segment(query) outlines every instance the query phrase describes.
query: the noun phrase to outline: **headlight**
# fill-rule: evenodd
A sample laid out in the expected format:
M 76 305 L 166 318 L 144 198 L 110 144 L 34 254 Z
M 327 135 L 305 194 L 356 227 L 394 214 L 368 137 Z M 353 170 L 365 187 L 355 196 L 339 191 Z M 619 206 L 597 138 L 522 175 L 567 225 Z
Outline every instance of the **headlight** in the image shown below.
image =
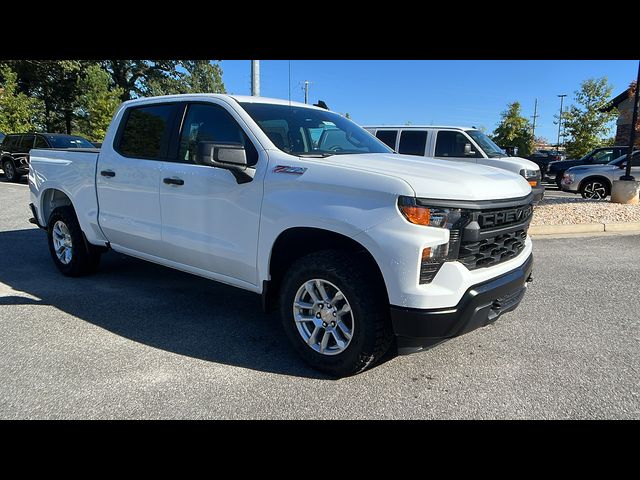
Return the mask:
M 410 223 L 426 226 L 449 229 L 449 243 L 423 248 L 420 260 L 421 265 L 419 283 L 428 285 L 435 276 L 444 262 L 448 260 L 457 258 L 460 244 L 460 228 L 468 222 L 468 212 L 458 209 L 424 205 L 425 200 L 410 197 L 400 196 L 398 202 L 399 210 Z
M 524 177 L 527 180 L 531 187 L 537 187 L 539 182 L 540 176 L 540 172 L 541 171 L 537 170 L 522 169 L 521 171 L 520 169 L 520 175 Z
M 575 180 L 575 174 L 573 173 L 567 173 L 565 172 L 563 176 L 563 182 L 567 179 L 569 184 Z
M 398 206 L 401 212 L 408 221 L 413 224 L 450 229 L 461 218 L 461 210 L 448 208 L 421 205 L 416 198 L 410 197 L 400 196 L 398 202 Z

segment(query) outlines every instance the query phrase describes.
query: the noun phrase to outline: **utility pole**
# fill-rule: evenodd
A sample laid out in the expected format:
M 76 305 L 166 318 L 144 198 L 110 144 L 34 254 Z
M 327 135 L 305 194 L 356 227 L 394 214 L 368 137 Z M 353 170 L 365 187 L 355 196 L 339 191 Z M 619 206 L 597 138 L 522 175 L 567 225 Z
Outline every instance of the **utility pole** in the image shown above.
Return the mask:
M 558 125 L 558 134 L 556 150 L 559 150 L 560 144 L 560 135 L 562 123 L 563 100 L 567 95 L 565 94 L 561 94 L 563 95 L 556 95 L 561 98 L 560 107 L 560 113 Z
M 260 67 L 259 60 L 251 60 L 251 96 L 260 96 Z
M 532 129 L 532 134 L 533 140 L 535 143 L 535 135 L 536 119 L 540 116 L 538 115 L 537 114 L 537 98 L 535 99 L 534 110 L 534 115 L 532 116 L 533 120 Z
M 307 104 L 308 104 L 308 100 L 309 86 L 310 82 L 306 80 L 304 82 L 304 103 Z

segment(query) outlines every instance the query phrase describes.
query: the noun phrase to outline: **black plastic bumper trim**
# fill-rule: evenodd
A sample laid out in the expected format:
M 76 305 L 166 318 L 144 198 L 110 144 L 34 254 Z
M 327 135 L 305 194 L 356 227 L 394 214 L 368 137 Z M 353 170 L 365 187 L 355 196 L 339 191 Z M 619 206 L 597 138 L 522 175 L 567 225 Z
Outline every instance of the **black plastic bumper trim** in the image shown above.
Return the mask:
M 42 229 L 43 229 L 47 228 L 39 224 L 37 210 L 33 203 L 30 203 L 29 206 L 32 212 L 33 216 L 33 217 L 29 219 L 29 222 L 36 225 Z
M 470 287 L 455 307 L 432 309 L 417 309 L 391 306 L 391 317 L 394 332 L 397 338 L 398 350 L 400 354 L 418 351 L 452 337 L 458 336 L 493 322 L 502 314 L 517 308 L 524 294 L 526 283 L 530 280 L 533 264 L 533 254 L 530 254 L 526 261 L 519 267 L 496 278 Z M 503 299 L 508 299 L 507 304 L 502 306 Z

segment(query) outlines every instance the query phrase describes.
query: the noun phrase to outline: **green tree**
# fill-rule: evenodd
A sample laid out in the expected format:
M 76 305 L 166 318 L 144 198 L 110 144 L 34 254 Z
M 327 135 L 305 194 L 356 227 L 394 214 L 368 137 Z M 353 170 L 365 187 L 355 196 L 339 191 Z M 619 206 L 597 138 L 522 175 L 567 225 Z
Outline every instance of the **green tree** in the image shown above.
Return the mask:
M 146 93 L 149 95 L 160 95 L 194 93 L 226 93 L 222 77 L 222 70 L 219 64 L 212 64 L 207 60 L 184 60 L 176 62 L 175 71 L 172 75 L 162 76 L 157 76 L 146 81 Z
M 508 103 L 507 110 L 501 113 L 501 120 L 493 133 L 492 138 L 499 146 L 503 147 L 513 146 L 518 147 L 518 155 L 523 156 L 531 155 L 533 138 L 531 134 L 531 127 L 530 123 L 521 113 L 521 106 L 519 102 Z
M 594 79 L 589 79 L 582 82 L 580 90 L 574 92 L 574 104 L 562 114 L 562 121 L 565 134 L 569 139 L 566 143 L 566 150 L 568 157 L 579 158 L 593 149 L 603 144 L 610 134 L 612 126 L 611 122 L 616 116 L 616 112 L 602 112 L 598 110 L 608 102 L 613 89 L 609 84 L 606 77 Z
M 83 76 L 78 79 L 78 93 L 76 114 L 77 120 L 76 133 L 87 138 L 92 141 L 102 142 L 113 115 L 121 102 L 122 89 L 118 87 L 112 87 L 110 75 L 97 65 L 90 65 L 86 70 Z
M 0 76 L 2 80 L 0 84 L 0 131 L 7 133 L 22 133 L 38 130 L 42 119 L 42 105 L 41 101 L 18 91 L 17 86 L 17 74 L 9 67 L 4 65 L 0 67 Z

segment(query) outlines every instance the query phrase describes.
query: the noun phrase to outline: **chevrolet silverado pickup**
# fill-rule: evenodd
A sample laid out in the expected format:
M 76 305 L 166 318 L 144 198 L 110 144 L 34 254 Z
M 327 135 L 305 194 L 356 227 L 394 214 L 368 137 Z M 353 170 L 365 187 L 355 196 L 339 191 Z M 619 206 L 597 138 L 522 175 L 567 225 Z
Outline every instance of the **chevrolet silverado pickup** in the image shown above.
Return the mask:
M 401 354 L 415 352 L 487 324 L 519 305 L 532 272 L 532 244 L 527 232 L 532 214 L 533 191 L 522 175 L 493 167 L 400 155 L 353 122 L 324 108 L 267 98 L 206 94 L 189 94 L 130 100 L 118 107 L 100 150 L 31 150 L 30 186 L 32 222 L 46 230 L 51 258 L 62 274 L 79 277 L 97 269 L 101 255 L 109 249 L 261 294 L 265 311 L 279 310 L 283 332 L 299 355 L 315 368 L 336 376 L 353 375 L 376 363 L 391 347 Z

